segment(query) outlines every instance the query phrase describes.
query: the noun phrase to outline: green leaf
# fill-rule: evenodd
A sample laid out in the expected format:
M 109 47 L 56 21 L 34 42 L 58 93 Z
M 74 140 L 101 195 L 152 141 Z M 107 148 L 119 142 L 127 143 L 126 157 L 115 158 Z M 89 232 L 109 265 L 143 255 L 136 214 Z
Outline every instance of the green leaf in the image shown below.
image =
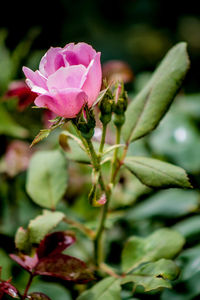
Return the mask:
M 72 300 L 72 298 L 69 291 L 68 291 L 64 285 L 58 284 L 60 283 L 43 281 L 42 282 L 41 277 L 35 277 L 35 278 L 32 283 L 30 288 L 30 292 L 35 292 L 39 291 L 45 294 L 53 300 Z
M 127 170 L 125 171 L 127 172 L 123 172 L 123 177 L 124 179 L 123 184 L 120 184 L 116 185 L 111 198 L 110 206 L 112 209 L 121 207 L 131 205 L 140 197 L 151 192 L 153 190 L 140 182 L 142 181 L 139 180 Z M 130 210 L 128 210 L 128 212 L 127 217 L 128 215 Z
M 120 293 L 121 289 L 120 284 L 120 280 L 112 277 L 109 277 L 102 280 L 92 287 L 91 289 L 87 290 L 78 297 L 77 300 L 121 300 Z
M 44 139 L 45 138 L 47 138 L 51 132 L 51 129 L 42 129 L 36 136 L 32 142 L 31 144 L 31 148 L 33 146 Z
M 29 253 L 33 244 L 39 244 L 41 241 L 45 236 L 47 234 L 51 231 L 61 222 L 65 215 L 61 212 L 53 212 L 46 210 L 44 210 L 42 215 L 37 216 L 36 218 L 30 221 L 27 229 L 25 229 L 21 227 L 17 230 L 15 237 L 15 244 L 17 249 L 26 253 Z
M 61 200 L 66 190 L 68 177 L 67 170 L 67 164 L 66 159 L 64 155 L 61 151 L 57 150 L 51 150 L 49 151 L 39 151 L 35 154 L 33 156 L 30 162 L 30 165 L 28 170 L 26 186 L 27 192 L 34 202 L 43 207 L 48 208 L 54 209 L 59 201 Z
M 122 279 L 121 284 L 124 284 L 129 282 L 133 282 L 135 286 L 133 287 L 135 288 L 138 286 L 143 286 L 145 292 L 160 288 L 171 288 L 171 284 L 168 280 L 174 280 L 177 276 L 179 272 L 179 270 L 177 266 L 173 261 L 164 259 L 160 259 L 160 260 L 142 265 L 129 275 Z
M 192 190 L 170 189 L 168 190 L 162 190 L 151 196 L 144 201 L 135 205 L 133 208 L 128 211 L 126 216 L 129 221 L 132 221 L 157 218 L 165 218 L 170 219 L 180 217 L 192 212 L 196 211 L 199 207 L 199 192 Z
M 177 110 L 182 113 L 185 113 L 186 115 L 195 119 L 198 121 L 200 117 L 200 94 L 198 93 L 199 94 L 194 94 L 180 95 L 176 101 Z
M 65 130 L 66 131 L 62 131 L 59 137 L 59 141 L 60 145 L 63 149 L 65 151 L 69 151 L 70 149 L 69 144 L 69 140 L 71 139 L 75 142 L 76 142 L 79 147 L 84 151 L 87 153 L 81 140 L 81 139 L 69 132 Z
M 21 251 L 29 252 L 30 248 L 29 234 L 28 230 L 26 230 L 22 227 L 20 227 L 17 231 L 15 237 L 15 242 L 16 248 L 20 250 Z
M 174 230 L 176 230 L 182 234 L 187 240 L 191 240 L 197 239 L 195 240 L 199 241 L 200 229 L 200 215 L 196 215 L 183 220 L 177 223 L 173 226 Z
M 124 165 L 144 184 L 150 187 L 157 188 L 181 187 L 188 188 L 192 187 L 187 176 L 186 172 L 181 168 L 168 163 L 164 162 L 154 159 L 142 157 L 138 157 L 127 157 L 124 162 Z
M 129 239 L 125 245 L 122 254 L 122 268 L 124 272 L 127 272 L 138 266 L 140 264 L 146 262 L 155 261 L 162 258 L 169 259 L 173 258 L 177 254 L 179 253 L 183 246 L 185 241 L 183 237 L 177 232 L 170 229 L 164 228 L 158 230 L 149 236 L 145 238 L 138 237 L 134 236 Z
M 187 280 L 195 275 L 200 272 L 200 246 L 198 245 L 196 246 L 188 249 L 182 252 L 177 259 L 177 262 L 180 266 L 181 268 L 180 281 Z
M 66 156 L 68 159 L 79 163 L 90 164 L 90 158 L 87 153 L 83 150 L 75 140 L 71 139 L 69 139 L 68 142 L 69 147 L 69 151 L 66 152 Z
M 3 280 L 7 280 L 12 277 L 12 262 L 8 254 L 1 248 L 0 249 L 0 278 Z
M 65 120 L 61 117 L 56 117 L 55 119 L 55 123 L 54 120 L 51 120 L 49 121 L 54 122 L 51 126 L 47 129 L 43 129 L 39 131 L 39 132 L 34 139 L 31 144 L 31 147 L 39 142 L 45 138 L 47 138 L 51 132 L 55 130 L 55 129 L 64 125 L 65 124 Z
M 123 144 L 118 144 L 114 145 L 105 147 L 105 152 L 104 150 L 103 155 L 105 155 L 113 151 L 118 148 L 125 147 L 125 145 Z
M 44 211 L 43 215 L 41 215 L 30 221 L 29 226 L 28 224 L 29 239 L 32 244 L 36 243 L 36 244 L 40 243 L 40 242 L 45 236 L 47 234 L 55 227 L 61 222 L 64 217 L 64 214 L 61 212 L 53 212 L 45 210 Z
M 17 138 L 24 138 L 28 136 L 28 131 L 24 128 L 15 122 L 11 116 L 4 107 L 2 102 L 1 104 L 0 102 L 0 134 L 2 134 Z
M 183 113 L 179 108 L 175 102 L 173 107 L 169 113 L 165 117 L 160 124 L 156 131 L 152 132 L 150 136 L 149 141 L 150 147 L 156 155 L 165 156 L 176 164 L 184 168 L 189 172 L 195 172 L 195 173 L 200 171 L 200 158 L 199 154 L 200 150 L 200 139 L 199 128 L 195 127 L 189 116 Z
M 122 133 L 125 141 L 130 142 L 140 138 L 156 128 L 162 118 L 168 109 L 175 95 L 180 87 L 189 67 L 189 61 L 186 49 L 186 43 L 179 43 L 170 50 L 165 57 L 161 63 L 144 89 L 139 93 L 135 99 L 129 106 L 126 113 L 126 120 L 123 129 Z
M 7 36 L 7 34 L 6 30 L 2 29 L 1 31 L 0 29 L 0 93 L 5 92 L 6 89 L 8 84 L 11 79 L 12 75 L 12 64 L 10 54 L 8 50 L 5 45 L 5 40 Z

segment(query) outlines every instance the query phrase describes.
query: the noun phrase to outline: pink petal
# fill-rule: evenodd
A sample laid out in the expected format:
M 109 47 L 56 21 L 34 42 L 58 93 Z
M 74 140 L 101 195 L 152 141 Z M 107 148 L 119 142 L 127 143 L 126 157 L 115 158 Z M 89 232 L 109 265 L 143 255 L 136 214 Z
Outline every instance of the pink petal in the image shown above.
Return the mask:
M 74 44 L 71 43 L 65 46 L 63 53 L 65 55 L 66 59 L 70 65 L 74 65 L 81 64 L 87 67 L 89 66 L 91 60 L 95 57 L 96 53 L 96 51 L 89 45 L 85 43 L 81 42 L 82 43 Z
M 42 74 L 38 71 L 33 72 L 32 70 L 26 67 L 23 67 L 23 71 L 26 77 L 26 82 L 28 86 L 29 86 L 32 91 L 37 93 L 40 94 L 46 93 L 47 90 L 46 79 Z
M 82 88 L 88 96 L 88 104 L 90 108 L 95 101 L 99 93 L 101 88 L 102 78 L 102 73 L 100 59 L 100 52 L 98 52 L 95 57 L 91 62 L 89 66 L 88 67 L 86 75 L 85 73 L 86 78 L 83 84 Z
M 87 100 L 87 95 L 81 89 L 75 88 L 68 88 L 62 91 L 57 91 L 53 94 L 43 95 L 40 96 L 35 99 L 35 104 L 40 107 L 46 107 L 57 115 L 66 118 L 74 118 L 80 111 L 83 106 Z
M 60 68 L 65 66 L 69 64 L 67 63 L 66 63 L 62 54 L 62 48 L 58 47 L 55 48 L 53 47 L 52 46 L 42 58 L 39 67 L 40 72 L 46 77 L 50 76 L 52 74 Z
M 64 67 L 62 67 L 49 77 L 47 81 L 47 85 L 50 91 L 52 91 L 56 89 L 77 88 L 81 88 L 80 87 L 82 83 L 82 78 L 86 72 L 88 70 L 82 65 L 78 65 L 76 66 L 71 66 L 63 68 Z

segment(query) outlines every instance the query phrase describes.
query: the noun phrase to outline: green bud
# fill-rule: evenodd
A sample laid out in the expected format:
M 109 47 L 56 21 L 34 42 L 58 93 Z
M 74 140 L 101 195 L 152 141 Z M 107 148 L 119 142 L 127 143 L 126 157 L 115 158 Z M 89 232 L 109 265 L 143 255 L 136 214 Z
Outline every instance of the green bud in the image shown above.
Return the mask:
M 116 104 L 115 102 L 113 109 L 116 114 L 121 115 L 119 114 L 124 114 L 125 110 L 126 111 L 128 104 L 128 100 L 127 95 L 125 92 L 124 95 L 120 96 L 120 97 L 117 102 Z
M 112 114 L 111 113 L 109 114 L 103 114 L 101 112 L 99 118 L 102 123 L 102 124 L 107 125 L 111 120 Z
M 108 89 L 102 100 L 100 101 L 99 105 L 100 113 L 100 117 L 99 117 L 102 124 L 107 125 L 110 121 L 112 116 L 113 106 L 113 97 L 112 92 Z
M 83 137 L 87 139 L 91 139 L 94 134 L 94 130 L 96 123 L 93 111 L 91 110 L 90 110 L 86 105 L 84 113 L 83 110 L 81 113 L 75 120 L 76 123 L 75 123 L 78 129 L 81 133 Z
M 125 121 L 125 114 L 124 113 L 122 114 L 115 114 L 114 116 L 114 120 L 113 121 L 116 127 L 119 127 L 123 125 Z
M 90 128 L 87 132 L 84 132 L 80 130 L 81 131 L 81 135 L 86 139 L 88 139 L 88 140 L 92 138 L 94 134 L 94 128 Z
M 99 108 L 102 114 L 108 114 L 112 113 L 112 111 L 113 99 L 107 98 L 103 98 L 99 105 Z

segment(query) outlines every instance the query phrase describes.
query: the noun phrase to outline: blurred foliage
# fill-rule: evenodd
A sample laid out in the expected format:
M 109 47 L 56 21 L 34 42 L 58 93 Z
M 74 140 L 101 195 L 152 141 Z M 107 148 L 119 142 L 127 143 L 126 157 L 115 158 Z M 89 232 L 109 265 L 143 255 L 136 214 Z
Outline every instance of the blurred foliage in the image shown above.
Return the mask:
M 90 0 L 84 1 L 59 0 L 52 7 L 46 2 L 36 1 L 30 12 L 23 14 L 25 1 L 12 3 L 12 10 L 16 12 L 11 21 L 7 13 L 10 9 L 10 1 L 4 2 L 5 12 L 0 21 L 0 80 L 0 92 L 3 97 L 11 81 L 22 78 L 21 68 L 23 63 L 35 69 L 44 51 L 52 45 L 64 45 L 71 41 L 86 41 L 102 52 L 102 62 L 114 59 L 126 61 L 135 75 L 135 81 L 127 84 L 130 99 L 142 88 L 156 65 L 168 48 L 177 41 L 183 40 L 188 42 L 191 61 L 191 70 L 185 81 L 184 88 L 176 98 L 169 112 L 155 131 L 135 144 L 129 150 L 131 155 L 144 155 L 162 159 L 185 168 L 190 175 L 194 189 L 190 191 L 176 189 L 158 192 L 143 185 L 126 172 L 121 177 L 112 200 L 110 213 L 106 225 L 109 231 L 106 249 L 109 264 L 119 269 L 120 257 L 124 242 L 130 235 L 137 235 L 144 238 L 157 229 L 167 227 L 178 230 L 186 239 L 184 250 L 176 257 L 176 262 L 181 269 L 180 277 L 173 285 L 173 290 L 143 294 L 143 288 L 137 287 L 134 299 L 128 284 L 121 295 L 123 300 L 139 299 L 190 300 L 200 298 L 200 238 L 200 194 L 198 189 L 200 182 L 200 91 L 199 78 L 200 56 L 200 21 L 197 1 L 192 0 L 187 4 L 168 1 L 129 0 L 121 1 Z M 26 171 L 17 168 L 14 176 L 9 173 L 6 163 L 6 154 L 9 146 L 14 140 L 19 139 L 30 144 L 33 138 L 43 125 L 43 117 L 40 111 L 27 108 L 23 113 L 17 110 L 17 98 L 7 101 L 1 99 L 0 108 L 0 250 L 0 265 L 3 265 L 3 278 L 13 277 L 20 290 L 24 289 L 24 281 L 27 281 L 27 275 L 22 271 L 6 255 L 14 250 L 14 236 L 19 225 L 27 228 L 30 220 L 41 214 L 41 210 L 29 197 L 25 189 Z M 98 208 L 91 207 L 87 201 L 89 190 L 89 167 L 71 162 L 69 166 L 69 179 L 67 191 L 58 209 L 80 221 L 87 221 L 87 225 L 92 229 L 96 227 L 96 219 Z M 81 286 L 64 283 L 56 279 L 53 284 L 38 278 L 31 287 L 31 292 L 40 290 L 55 300 L 64 299 L 75 299 Z M 78 242 L 66 253 L 76 255 L 81 259 L 89 260 L 90 243 L 79 234 Z M 47 140 L 36 146 L 34 150 L 52 150 L 57 147 L 58 131 L 54 131 Z M 68 153 L 69 157 L 80 157 L 81 153 L 75 151 L 74 142 L 70 141 L 72 151 Z M 104 165 L 105 174 L 109 168 L 109 162 Z M 122 192 L 125 198 L 122 203 Z

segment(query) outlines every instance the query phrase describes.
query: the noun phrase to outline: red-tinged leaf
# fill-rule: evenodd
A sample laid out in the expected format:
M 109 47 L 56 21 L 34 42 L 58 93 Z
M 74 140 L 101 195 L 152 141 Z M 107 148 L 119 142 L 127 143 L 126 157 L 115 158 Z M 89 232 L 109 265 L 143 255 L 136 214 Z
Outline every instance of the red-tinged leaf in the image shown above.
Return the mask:
M 35 274 L 40 275 L 44 275 L 54 277 L 56 277 L 64 280 L 77 282 L 80 283 L 85 283 L 93 279 L 95 279 L 94 278 L 90 270 L 89 270 L 84 262 L 76 258 L 67 255 L 61 254 L 56 254 L 40 260 L 35 269 Z
M 32 292 L 34 293 L 29 294 L 29 296 L 28 296 L 30 300 L 51 300 L 48 296 L 42 293 L 36 292 Z
M 45 237 L 41 242 L 37 250 L 37 254 L 39 259 L 52 255 L 58 254 L 60 253 L 75 242 L 76 240 L 75 236 L 66 232 L 55 232 L 50 234 L 45 236 Z
M 36 255 L 32 257 L 26 255 L 22 255 L 22 254 L 19 256 L 14 254 L 10 254 L 11 259 L 12 259 L 28 272 L 32 272 L 36 265 L 37 265 L 38 261 L 37 255 Z
M 1 281 L 0 284 L 0 299 L 3 299 L 3 295 L 6 294 L 12 297 L 13 298 L 19 298 L 18 290 L 8 281 Z

